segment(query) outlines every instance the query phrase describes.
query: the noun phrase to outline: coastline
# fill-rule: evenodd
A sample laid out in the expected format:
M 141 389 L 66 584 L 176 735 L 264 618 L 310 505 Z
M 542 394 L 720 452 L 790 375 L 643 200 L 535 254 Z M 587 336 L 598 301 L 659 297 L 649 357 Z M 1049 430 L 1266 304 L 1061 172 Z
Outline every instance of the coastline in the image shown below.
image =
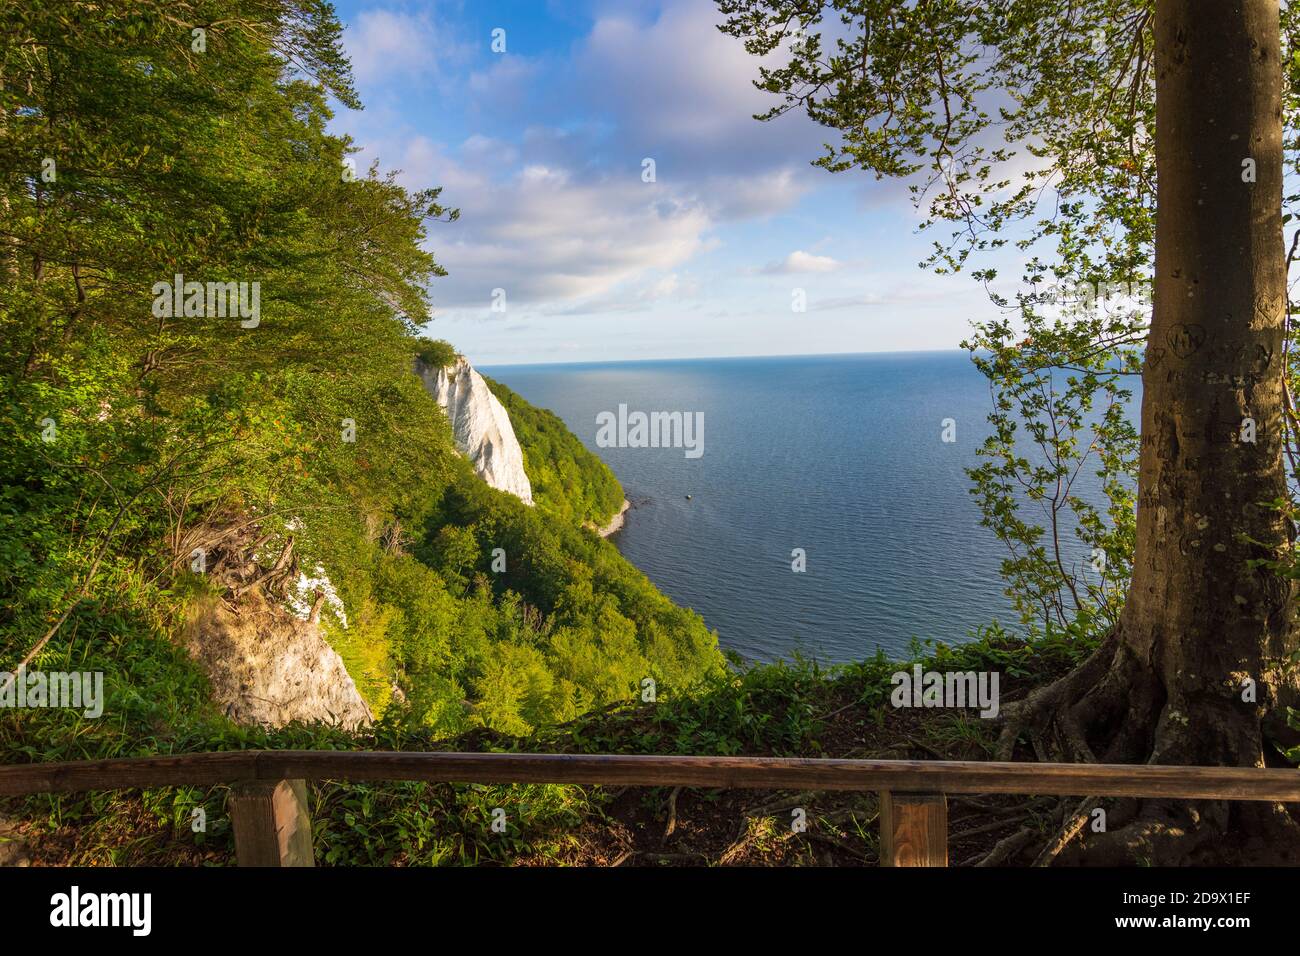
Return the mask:
M 625 515 L 631 506 L 629 500 L 625 498 L 620 509 L 603 528 L 598 529 L 597 533 L 602 537 L 606 538 L 618 531 L 623 527 L 625 520 Z

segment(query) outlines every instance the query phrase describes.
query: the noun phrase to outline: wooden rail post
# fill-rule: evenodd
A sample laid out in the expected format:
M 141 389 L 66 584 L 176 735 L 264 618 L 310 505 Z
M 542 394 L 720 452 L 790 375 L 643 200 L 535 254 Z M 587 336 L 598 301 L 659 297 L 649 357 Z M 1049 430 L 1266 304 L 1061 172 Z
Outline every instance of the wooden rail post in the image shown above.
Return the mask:
M 880 862 L 882 866 L 905 867 L 944 867 L 948 866 L 946 797 L 942 794 L 928 794 L 882 791 L 880 795 L 880 819 L 881 823 Z
M 310 817 L 308 812 L 306 782 L 301 779 L 247 782 L 233 785 L 227 804 L 234 831 L 237 862 L 239 866 L 291 867 L 314 867 Z

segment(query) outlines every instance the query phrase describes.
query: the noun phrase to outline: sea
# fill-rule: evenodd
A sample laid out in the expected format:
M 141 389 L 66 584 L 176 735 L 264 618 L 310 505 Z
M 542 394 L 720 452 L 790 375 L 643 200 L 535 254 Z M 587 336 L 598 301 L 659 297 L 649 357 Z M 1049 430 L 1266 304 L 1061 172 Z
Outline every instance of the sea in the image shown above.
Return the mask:
M 863 659 L 880 649 L 897 657 L 918 641 L 961 643 L 995 620 L 1014 632 L 1019 627 L 998 569 L 1008 552 L 981 518 L 966 469 L 978 464 L 977 451 L 989 432 L 990 386 L 965 351 L 498 366 L 481 369 L 536 405 L 550 409 L 617 474 L 633 507 L 611 541 L 673 601 L 698 611 L 724 648 L 756 660 L 788 659 L 797 654 L 830 664 Z M 655 448 L 638 433 L 636 413 L 681 413 L 653 432 L 668 439 Z M 1074 564 L 1088 559 L 1081 545 L 1067 541 L 1067 559 Z

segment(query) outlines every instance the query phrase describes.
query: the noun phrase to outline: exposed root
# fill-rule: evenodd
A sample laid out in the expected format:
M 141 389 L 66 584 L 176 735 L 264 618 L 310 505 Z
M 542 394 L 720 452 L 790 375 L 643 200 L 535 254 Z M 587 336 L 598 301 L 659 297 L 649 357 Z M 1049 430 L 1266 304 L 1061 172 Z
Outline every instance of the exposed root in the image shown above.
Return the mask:
M 780 810 L 787 810 L 813 802 L 820 796 L 812 790 L 793 794 L 787 791 L 784 795 L 778 794 L 775 798 L 762 801 L 744 810 L 745 815 L 752 817 L 771 816 Z
M 1143 815 L 1126 826 L 1103 834 L 1089 835 L 1073 859 L 1086 865 L 1119 866 L 1137 863 L 1154 866 L 1180 866 L 1195 862 L 1196 853 L 1212 841 L 1221 837 L 1223 830 L 1207 821 L 1200 825 L 1194 820 L 1190 825 L 1178 820 L 1159 819 L 1160 815 L 1173 816 L 1170 806 L 1151 803 L 1144 807 Z
M 862 810 L 855 808 L 848 808 L 817 816 L 818 821 L 825 824 L 836 826 L 851 822 L 864 829 L 875 823 L 879 817 L 879 813 L 866 814 Z
M 949 760 L 949 756 L 926 743 L 911 736 L 907 736 L 905 739 L 908 745 L 915 748 L 923 751 L 929 754 L 938 760 Z
M 1157 668 L 1139 659 L 1115 628 L 1096 651 L 1065 676 L 1003 707 L 1002 726 L 996 748 L 997 759 L 1013 760 L 1018 747 L 1027 743 L 1039 760 L 1081 763 L 1156 763 L 1223 766 L 1249 765 L 1261 758 L 1262 735 L 1252 739 L 1250 718 L 1234 705 L 1232 695 L 1221 696 L 1211 683 L 1192 691 L 1182 685 L 1168 695 Z M 1102 865 L 1182 865 L 1221 862 L 1228 858 L 1238 862 L 1300 861 L 1300 823 L 1281 806 L 1224 801 L 1185 802 L 1152 799 L 1119 801 L 1109 814 L 1109 832 L 1087 832 L 1087 809 L 1099 802 L 1094 796 L 1068 809 L 1053 836 L 1040 848 L 1033 865 L 1073 864 Z M 1000 842 L 978 865 L 993 866 L 1012 859 L 1041 836 L 1028 828 Z M 1249 843 L 1223 839 L 1229 834 L 1249 834 Z
M 677 819 L 677 800 L 682 788 L 679 786 L 673 789 L 670 794 L 667 801 L 667 821 L 661 843 L 666 843 L 676 829 Z
M 1088 809 L 1098 803 L 1098 798 L 1089 796 L 1079 803 L 1072 813 L 1067 814 L 1065 823 L 1054 839 L 1047 844 L 1033 863 L 1034 867 L 1049 867 L 1063 849 L 1083 830 L 1089 819 Z
M 1283 804 L 1254 803 L 1240 807 L 1242 829 L 1252 835 L 1243 843 L 1242 854 L 1256 864 L 1300 866 L 1300 822 L 1291 808 Z
M 863 852 L 839 839 L 810 829 L 804 836 L 812 840 L 823 844 L 836 852 L 848 855 L 864 864 L 870 864 L 875 862 Z M 833 866 L 833 857 L 828 857 L 832 862 Z
M 1017 821 L 1013 819 L 1003 819 L 967 830 L 950 834 L 949 843 L 955 843 L 1012 826 L 1016 825 Z
M 973 864 L 977 867 L 990 867 L 1003 865 L 1015 856 L 1041 835 L 1035 828 L 1024 828 L 998 842 L 988 854 Z
M 1073 762 L 1098 762 L 1086 739 L 1080 715 L 1070 712 L 1073 706 L 1086 700 L 1090 692 L 1102 686 L 1116 657 L 1119 645 L 1118 632 L 1112 632 L 1098 649 L 1078 667 L 1052 683 L 1033 691 L 1023 700 L 1007 704 L 1003 709 L 1003 724 L 995 751 L 998 760 L 1012 760 L 1016 745 L 1022 735 L 1027 735 L 1040 760 L 1047 760 L 1047 742 L 1057 736 L 1052 730 L 1058 731 L 1063 744 L 1058 748 Z
M 742 853 L 749 844 L 753 833 L 747 819 L 742 819 L 738 836 L 719 857 L 717 861 L 718 865 L 726 865 Z

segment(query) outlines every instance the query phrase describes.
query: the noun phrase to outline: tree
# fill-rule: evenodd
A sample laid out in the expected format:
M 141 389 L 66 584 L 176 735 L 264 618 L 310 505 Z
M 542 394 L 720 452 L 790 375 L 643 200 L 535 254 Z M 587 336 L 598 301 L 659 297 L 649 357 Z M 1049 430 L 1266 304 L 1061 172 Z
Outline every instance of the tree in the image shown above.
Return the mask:
M 159 580 L 188 565 L 192 549 L 213 547 L 241 511 L 313 514 L 310 533 L 328 541 L 353 512 L 412 512 L 447 471 L 438 412 L 409 375 L 413 329 L 428 319 L 426 282 L 442 271 L 421 245 L 426 222 L 453 213 L 437 204 L 437 190 L 408 193 L 390 177 L 344 175 L 349 141 L 328 134 L 328 94 L 355 106 L 337 17 L 319 0 L 117 0 L 107 3 L 77 1 L 7 4 L 0 11 L 0 434 L 6 454 L 0 462 L 0 653 L 10 665 L 40 651 L 81 601 L 111 587 L 113 574 Z M 198 315 L 158 314 L 155 285 L 171 285 L 178 273 L 188 280 L 257 288 L 260 316 L 245 326 L 231 309 L 199 309 Z M 363 446 L 337 439 L 345 417 L 360 430 Z
M 931 220 L 957 224 L 951 243 L 936 243 L 931 266 L 960 270 L 971 256 L 1016 243 L 1027 259 L 1018 319 L 981 327 L 975 343 L 993 347 L 992 368 L 1012 386 L 1049 368 L 1085 373 L 1093 386 L 1138 367 L 1123 351 L 1141 346 L 1143 387 L 1136 523 L 1127 595 L 1098 649 L 1074 671 L 1007 709 L 1001 749 L 1009 756 L 1025 734 L 1039 751 L 1082 761 L 1258 766 L 1274 759 L 1287 736 L 1286 707 L 1297 700 L 1294 590 L 1286 574 L 1293 536 L 1286 514 L 1287 355 L 1287 259 L 1282 235 L 1284 168 L 1295 169 L 1294 131 L 1297 67 L 1282 52 L 1295 49 L 1295 16 L 1274 0 L 1148 0 L 1144 2 L 1025 0 L 832 0 L 718 0 L 725 32 L 744 39 L 748 52 L 766 57 L 756 85 L 782 98 L 766 119 L 796 108 L 843 136 L 817 163 L 833 171 L 858 168 L 889 177 L 931 171 L 917 193 L 930 199 Z M 1130 822 L 1090 845 L 1102 859 L 1112 851 L 1173 863 L 1237 824 L 1255 835 L 1280 829 L 1294 848 L 1300 830 L 1282 807 L 1235 804 L 1172 806 L 1151 801 L 1125 809 Z M 1063 285 L 1139 279 L 1154 269 L 1154 308 L 1149 325 L 1129 314 L 1043 317 Z M 1004 446 L 1004 462 L 1028 464 Z M 1052 398 L 1036 411 L 1056 412 Z

